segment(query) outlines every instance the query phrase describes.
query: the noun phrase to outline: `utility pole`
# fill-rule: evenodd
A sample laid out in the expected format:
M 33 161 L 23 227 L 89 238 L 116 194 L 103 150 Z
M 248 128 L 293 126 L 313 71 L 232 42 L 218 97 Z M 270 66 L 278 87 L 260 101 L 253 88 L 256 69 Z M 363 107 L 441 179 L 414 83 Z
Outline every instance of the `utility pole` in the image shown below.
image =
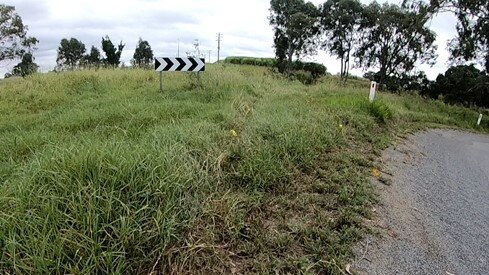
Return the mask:
M 217 60 L 219 63 L 220 59 L 220 46 L 222 38 L 222 34 L 220 32 L 217 34 L 218 50 Z
M 201 56 L 200 52 L 200 48 L 199 45 L 200 47 L 199 40 L 197 39 L 195 39 L 193 45 L 195 49 L 195 57 L 200 58 Z

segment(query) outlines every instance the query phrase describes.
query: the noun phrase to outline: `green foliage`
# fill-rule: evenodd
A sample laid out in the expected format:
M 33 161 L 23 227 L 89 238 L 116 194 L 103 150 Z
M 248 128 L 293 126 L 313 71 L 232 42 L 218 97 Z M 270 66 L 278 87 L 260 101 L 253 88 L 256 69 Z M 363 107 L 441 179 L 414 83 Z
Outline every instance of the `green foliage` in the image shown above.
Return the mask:
M 39 67 L 34 61 L 34 56 L 30 53 L 25 53 L 23 57 L 22 56 L 22 61 L 13 68 L 12 72 L 9 76 L 18 76 L 25 77 L 34 73 L 36 73 Z
M 153 60 L 153 52 L 150 45 L 149 45 L 148 41 L 144 41 L 140 38 L 134 54 L 133 56 L 133 60 L 130 60 L 134 67 L 147 68 L 152 64 Z
M 290 78 L 298 80 L 305 84 L 311 84 L 316 83 L 318 79 L 326 75 L 327 71 L 326 67 L 322 64 L 311 62 L 304 62 L 297 60 L 292 62 L 290 67 L 291 69 Z M 279 63 L 276 59 L 270 58 L 264 58 L 242 57 L 228 57 L 223 61 L 226 63 L 241 65 L 247 65 L 260 66 L 272 68 L 273 67 L 277 67 Z
M 290 78 L 293 80 L 297 80 L 306 85 L 311 85 L 316 83 L 318 79 L 314 77 L 312 73 L 308 71 L 300 70 L 294 70 L 291 74 Z
M 360 31 L 362 35 L 362 41 L 359 47 L 354 54 L 357 59 L 357 66 L 367 69 L 373 67 L 379 67 L 380 78 L 379 81 L 381 85 L 385 83 L 386 78 L 393 75 L 395 76 L 409 72 L 414 69 L 415 64 L 425 63 L 434 64 L 436 56 L 435 52 L 436 48 L 435 42 L 436 36 L 426 25 L 429 19 L 424 11 L 425 6 L 423 5 L 413 10 L 393 4 L 386 4 L 381 5 L 376 2 L 374 2 L 364 8 L 364 13 L 360 27 Z
M 385 89 L 391 92 L 420 92 L 425 90 L 429 88 L 432 83 L 428 79 L 425 73 L 421 71 L 416 74 L 409 75 L 405 73 L 398 75 L 385 77 L 384 81 Z M 364 78 L 368 79 L 372 81 L 380 82 L 381 77 L 380 72 L 375 73 L 371 71 L 364 74 Z
M 61 40 L 60 45 L 57 52 L 57 64 L 59 68 L 64 69 L 62 68 L 74 69 L 82 64 L 84 54 L 86 50 L 84 43 L 83 43 L 75 38 L 67 39 L 65 38 Z
M 239 65 L 247 65 L 260 66 L 267 67 L 271 68 L 276 66 L 277 62 L 276 59 L 272 58 L 262 58 L 246 57 L 230 56 L 232 57 L 228 57 L 223 61 L 226 63 L 234 64 Z
M 328 51 L 332 54 L 340 58 L 341 62 L 340 76 L 342 80 L 346 81 L 348 77 L 350 66 L 350 59 L 351 53 L 356 45 L 360 42 L 359 39 L 360 37 L 359 28 L 362 16 L 363 6 L 358 0 L 328 0 L 320 7 L 321 13 L 321 31 L 324 36 L 324 40 L 322 44 L 322 48 Z
M 375 199 L 370 180 L 370 172 L 380 152 L 398 136 L 428 126 L 447 126 L 488 132 L 488 123 L 476 129 L 478 112 L 411 95 L 379 94 L 379 102 L 371 106 L 367 101 L 368 83 L 357 80 L 341 86 L 332 78 L 307 86 L 271 74 L 268 68 L 253 66 L 225 66 L 209 65 L 202 76 L 202 87 L 194 90 L 185 75 L 178 73 L 165 74 L 164 93 L 158 93 L 158 76 L 152 71 L 138 69 L 124 70 L 73 71 L 34 75 L 25 79 L 13 78 L 0 81 L 0 225 L 0 274 L 217 274 L 267 274 L 272 270 L 282 274 L 342 274 L 352 252 L 351 248 L 366 230 L 362 218 L 368 218 Z
M 474 65 L 460 65 L 448 69 L 445 74 L 441 74 L 437 77 L 436 82 L 433 83 L 422 92 L 424 94 L 432 98 L 442 98 L 445 102 L 453 104 L 462 104 L 465 106 L 472 106 L 489 107 L 489 76 L 475 68 Z
M 390 120 L 393 116 L 393 112 L 392 111 L 388 105 L 378 100 L 368 104 L 368 110 L 371 116 L 372 115 L 378 122 L 382 123 L 385 123 Z
M 298 70 L 302 70 L 310 73 L 313 78 L 317 80 L 321 77 L 326 75 L 327 71 L 327 69 L 324 65 L 317 63 L 312 62 L 308 62 L 294 61 L 292 64 L 292 69 L 297 71 Z
M 484 67 L 486 72 L 489 72 L 489 13 L 488 2 L 485 0 L 450 0 L 452 1 L 447 1 L 455 7 L 455 14 L 458 20 L 457 29 L 457 37 L 450 42 L 450 48 L 452 56 L 457 59 L 467 61 L 472 60 L 476 60 Z
M 0 61 L 10 60 L 23 57 L 26 52 L 30 52 L 35 45 L 39 42 L 36 38 L 27 36 L 28 26 L 24 25 L 21 17 L 15 12 L 15 7 L 2 4 L 0 4 Z
M 89 54 L 88 54 L 83 57 L 85 66 L 88 66 L 88 68 L 97 68 L 101 65 L 102 61 L 100 51 L 97 47 L 93 46 L 92 46 Z
M 314 84 L 322 77 L 326 75 L 326 67 L 321 64 L 310 62 L 293 61 L 292 66 L 292 70 L 289 77 L 293 79 L 299 80 L 302 84 L 310 85 Z
M 274 45 L 276 53 L 276 57 L 279 63 L 279 70 L 288 74 L 290 73 L 290 68 L 294 55 L 298 58 L 302 55 L 309 54 L 315 50 L 315 37 L 319 32 L 319 28 L 317 23 L 318 11 L 316 7 L 310 2 L 304 2 L 304 0 L 270 0 L 271 7 L 269 20 L 274 29 Z
M 126 44 L 122 44 L 122 40 L 116 49 L 114 45 L 110 39 L 109 36 L 104 37 L 106 38 L 102 38 L 102 49 L 104 52 L 106 57 L 102 61 L 107 65 L 114 67 L 118 67 L 120 63 L 120 59 L 122 51 Z
M 452 62 L 463 63 L 463 61 L 476 61 L 485 68 L 485 72 L 489 72 L 489 10 L 486 0 L 435 0 L 429 1 L 430 6 L 426 6 L 422 0 L 404 0 L 403 5 L 407 7 L 423 7 L 427 12 L 430 17 L 441 12 L 451 12 L 458 18 L 457 27 L 457 36 L 448 42 L 448 47 L 451 53 L 452 58 Z

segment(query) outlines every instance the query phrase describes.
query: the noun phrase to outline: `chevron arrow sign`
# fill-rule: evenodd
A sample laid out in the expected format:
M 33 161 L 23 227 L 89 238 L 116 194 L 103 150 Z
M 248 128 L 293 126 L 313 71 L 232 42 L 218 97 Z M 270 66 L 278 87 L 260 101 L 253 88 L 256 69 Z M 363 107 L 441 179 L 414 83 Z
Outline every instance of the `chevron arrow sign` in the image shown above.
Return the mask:
M 205 71 L 205 58 L 198 58 L 188 57 L 184 58 L 174 57 L 156 57 L 155 60 L 155 71 L 159 72 L 166 71 L 181 71 L 196 72 Z

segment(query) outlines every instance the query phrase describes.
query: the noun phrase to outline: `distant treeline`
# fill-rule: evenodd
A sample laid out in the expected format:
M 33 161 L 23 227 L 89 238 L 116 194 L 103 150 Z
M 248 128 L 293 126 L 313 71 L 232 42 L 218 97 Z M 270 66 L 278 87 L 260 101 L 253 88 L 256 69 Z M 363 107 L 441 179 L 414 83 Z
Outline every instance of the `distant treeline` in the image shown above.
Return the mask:
M 460 104 L 469 107 L 477 106 L 489 108 L 489 78 L 486 72 L 479 70 L 473 65 L 464 65 L 452 66 L 443 74 L 439 74 L 435 81 L 430 81 L 423 72 L 411 75 L 404 74 L 399 76 L 391 76 L 385 79 L 386 88 L 390 91 L 399 93 L 406 92 L 418 92 L 419 94 L 430 98 L 442 100 L 447 103 L 454 104 Z M 373 81 L 379 81 L 380 77 L 379 73 L 367 72 L 363 77 Z
M 437 94 L 446 94 L 443 89 L 452 91 L 455 87 L 461 87 L 460 93 L 470 95 L 470 99 L 450 95 L 447 100 L 452 102 L 455 97 L 457 103 L 486 105 L 484 98 L 489 82 L 487 75 L 489 71 L 489 14 L 487 7 L 487 0 L 439 0 L 435 1 L 405 0 L 400 4 L 382 3 L 374 1 L 366 5 L 359 0 L 327 0 L 320 5 L 304 0 L 270 0 L 271 6 L 269 20 L 274 32 L 275 57 L 279 62 L 278 67 L 286 76 L 291 74 L 293 60 L 312 55 L 322 50 L 338 58 L 340 62 L 340 78 L 346 82 L 351 68 L 360 68 L 365 71 L 375 70 L 367 76 L 379 82 L 381 88 L 398 91 L 416 89 L 430 95 Z M 436 85 L 427 80 L 424 74 L 414 73 L 419 65 L 424 64 L 432 65 L 436 63 L 437 53 L 436 34 L 430 27 L 432 19 L 441 11 L 453 13 L 457 20 L 456 35 L 446 44 L 451 56 L 451 61 L 458 65 L 467 62 L 477 62 L 486 71 L 477 73 L 465 68 L 453 67 L 446 73 L 465 71 L 458 76 L 471 75 L 479 75 L 470 80 L 475 86 L 468 90 L 461 86 L 437 80 Z M 478 93 L 477 97 L 472 97 L 470 93 Z
M 440 74 L 435 81 L 431 81 L 426 85 L 421 87 L 420 92 L 425 95 L 435 99 L 440 99 L 448 103 L 455 104 L 462 104 L 466 106 L 479 106 L 489 108 L 489 78 L 486 72 L 481 71 L 473 65 L 461 65 L 449 68 L 444 74 Z

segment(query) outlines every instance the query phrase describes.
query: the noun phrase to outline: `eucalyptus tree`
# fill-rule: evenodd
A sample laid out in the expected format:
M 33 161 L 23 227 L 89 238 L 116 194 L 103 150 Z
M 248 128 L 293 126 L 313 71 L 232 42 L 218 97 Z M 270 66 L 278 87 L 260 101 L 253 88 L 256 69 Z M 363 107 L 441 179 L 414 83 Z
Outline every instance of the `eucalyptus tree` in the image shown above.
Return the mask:
M 0 62 L 13 59 L 22 58 L 26 53 L 30 53 L 35 45 L 39 42 L 36 38 L 27 36 L 28 26 L 23 24 L 22 18 L 15 12 L 15 7 L 2 4 L 0 4 Z
M 489 72 L 489 4 L 487 0 L 429 0 L 429 15 L 432 16 L 438 13 L 447 12 L 453 13 L 457 19 L 457 36 L 450 41 L 448 46 L 452 56 L 452 60 L 458 63 L 465 61 L 476 61 L 485 68 L 485 72 Z M 403 6 L 409 7 L 425 5 L 424 0 L 404 0 Z
M 103 60 L 107 65 L 114 67 L 116 67 L 120 64 L 120 60 L 122 52 L 125 46 L 121 41 L 117 47 L 117 49 L 114 45 L 110 39 L 109 36 L 105 36 L 107 37 L 102 38 L 102 49 L 107 57 Z
M 32 74 L 37 72 L 39 67 L 34 61 L 34 57 L 33 57 L 32 53 L 25 53 L 22 58 L 21 62 L 16 65 L 13 69 L 11 75 L 14 76 L 20 76 L 25 77 Z
M 452 40 L 450 44 L 450 50 L 453 57 L 459 60 L 469 61 L 470 60 L 477 60 L 485 69 L 486 73 L 489 72 L 489 4 L 487 0 L 459 0 L 453 2 L 455 14 L 458 20 L 457 29 L 457 37 Z
M 143 68 L 147 68 L 152 62 L 154 55 L 153 57 L 153 52 L 150 45 L 149 46 L 149 42 L 140 38 L 137 46 L 134 53 L 133 58 L 130 62 L 135 66 Z
M 100 51 L 97 47 L 93 46 L 92 46 L 89 54 L 86 54 L 84 57 L 84 61 L 86 65 L 90 68 L 94 68 L 92 67 L 98 68 L 100 65 L 102 61 L 101 59 L 101 55 Z
M 350 59 L 352 51 L 359 42 L 359 29 L 362 17 L 363 5 L 357 0 L 327 0 L 320 8 L 321 15 L 320 24 L 323 37 L 322 48 L 340 59 L 341 63 L 340 72 L 341 80 L 346 81 L 348 77 L 350 66 Z
M 57 51 L 57 65 L 62 68 L 66 68 L 73 69 L 81 64 L 85 51 L 86 51 L 84 43 L 79 40 L 75 38 L 68 39 L 64 38 L 61 41 Z
M 381 87 L 385 82 L 386 78 L 390 76 L 398 76 L 409 72 L 414 69 L 416 65 L 426 63 L 432 65 L 436 62 L 436 51 L 437 47 L 435 44 L 436 34 L 428 28 L 427 24 L 430 18 L 426 13 L 426 6 L 421 4 L 420 8 L 411 9 L 393 4 L 386 3 L 381 5 L 374 2 L 364 8 L 359 30 L 361 36 L 359 46 L 354 55 L 356 58 L 356 66 L 366 69 L 373 68 L 379 69 L 380 81 Z
M 271 0 L 271 4 L 269 20 L 274 29 L 274 44 L 276 55 L 280 65 L 279 68 L 282 72 L 290 73 L 292 61 L 295 55 L 297 58 L 314 52 L 317 40 L 317 35 L 319 32 L 319 26 L 318 21 L 319 13 L 317 7 L 310 2 L 306 2 L 303 0 Z

